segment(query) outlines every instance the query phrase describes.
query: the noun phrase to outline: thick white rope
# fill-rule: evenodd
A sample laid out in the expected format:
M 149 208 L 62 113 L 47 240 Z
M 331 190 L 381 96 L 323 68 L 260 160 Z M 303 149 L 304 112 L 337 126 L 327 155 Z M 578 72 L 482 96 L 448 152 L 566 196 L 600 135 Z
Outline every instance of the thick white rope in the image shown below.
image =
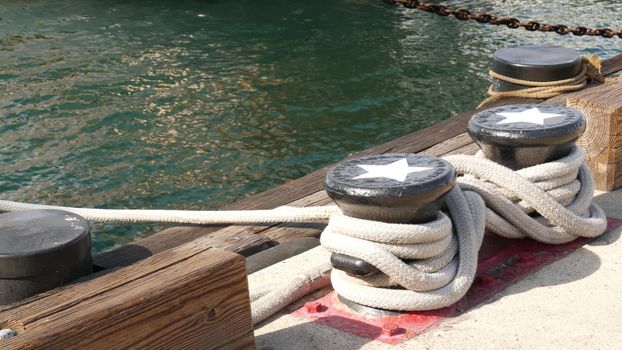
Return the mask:
M 267 318 L 291 303 L 314 291 L 330 285 L 330 272 L 332 268 L 330 261 L 330 253 L 320 246 L 307 251 L 250 275 L 248 279 L 253 323 L 255 324 Z
M 590 171 L 584 163 L 582 153 L 576 146 L 568 156 L 555 161 L 515 171 L 486 159 L 481 156 L 453 155 L 444 158 L 454 166 L 459 174 L 469 175 L 458 178 L 460 187 L 476 192 L 482 196 L 487 205 L 486 227 L 491 231 L 502 236 L 513 238 L 529 237 L 542 242 L 552 244 L 566 243 L 580 237 L 596 237 L 605 231 L 607 223 L 606 216 L 602 209 L 592 203 L 594 184 Z M 527 214 L 535 211 L 541 216 L 535 218 Z
M 179 210 L 155 210 L 133 209 L 102 209 L 69 207 L 24 203 L 4 200 L 0 200 L 0 211 L 22 211 L 38 209 L 54 209 L 67 211 L 81 216 L 89 221 L 107 223 L 127 223 L 150 222 L 196 224 L 251 224 L 255 223 L 272 224 L 287 222 L 325 222 L 335 213 L 339 212 L 339 208 L 333 205 L 329 206 L 299 207 L 284 206 L 268 210 L 225 210 L 203 211 Z
M 4 328 L 6 329 L 0 329 L 0 340 L 8 339 L 13 337 L 17 335 L 17 334 L 14 330 L 9 328 Z

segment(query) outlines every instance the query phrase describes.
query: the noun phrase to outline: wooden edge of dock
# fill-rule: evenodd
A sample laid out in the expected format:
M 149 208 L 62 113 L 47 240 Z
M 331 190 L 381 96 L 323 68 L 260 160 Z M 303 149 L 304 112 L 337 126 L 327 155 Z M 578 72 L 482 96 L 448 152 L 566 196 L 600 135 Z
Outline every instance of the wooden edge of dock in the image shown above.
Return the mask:
M 129 266 L 105 274 L 90 276 L 85 280 L 38 295 L 19 303 L 3 307 L 0 312 L 0 328 L 10 328 L 17 332 L 17 336 L 0 341 L 0 348 L 5 349 L 126 349 L 132 348 L 151 349 L 207 349 L 227 347 L 236 348 L 254 348 L 254 339 L 244 258 L 238 254 L 210 247 L 208 243 L 190 242 L 148 258 Z

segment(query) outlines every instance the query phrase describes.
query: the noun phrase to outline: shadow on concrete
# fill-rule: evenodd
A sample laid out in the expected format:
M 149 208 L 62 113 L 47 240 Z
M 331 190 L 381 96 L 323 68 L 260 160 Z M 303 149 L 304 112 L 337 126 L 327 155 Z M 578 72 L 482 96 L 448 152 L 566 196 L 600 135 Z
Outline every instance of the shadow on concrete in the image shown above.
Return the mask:
M 594 197 L 594 203 L 601 207 L 609 218 L 622 218 L 622 191 L 615 191 L 611 192 L 599 194 Z M 598 246 L 609 245 L 619 240 L 622 232 L 622 226 L 604 234 L 604 235 L 589 243 L 589 245 Z
M 614 229 L 610 230 L 601 236 L 588 243 L 587 244 L 587 245 L 594 246 L 603 246 L 612 244 L 619 240 L 622 233 L 622 225 Z
M 599 256 L 593 252 L 583 247 L 569 254 L 573 257 L 566 260 L 566 265 L 548 273 L 541 273 L 534 277 L 533 274 L 511 285 L 495 297 L 491 298 L 488 302 L 500 299 L 499 295 L 508 295 L 519 294 L 535 288 L 559 285 L 573 282 L 587 277 L 597 271 L 601 266 L 601 260 Z M 608 218 L 615 220 L 622 217 L 622 191 L 613 191 L 615 192 L 601 193 L 594 197 L 594 202 L 604 209 Z M 612 244 L 619 240 L 622 233 L 622 224 L 620 226 L 610 229 L 601 236 L 587 243 L 586 246 L 603 246 Z M 545 268 L 551 264 L 548 264 L 542 267 Z
M 365 344 L 374 341 L 371 339 L 360 337 L 336 329 L 322 324 L 318 322 L 307 322 L 309 323 L 298 324 L 285 328 L 279 329 L 273 332 L 263 334 L 256 337 L 256 345 L 258 350 L 288 350 L 292 349 L 301 350 L 318 350 L 329 349 L 352 350 L 359 349 Z M 343 319 L 350 324 L 357 321 Z M 380 335 L 380 329 L 378 329 L 376 334 Z M 361 326 L 370 327 L 366 324 L 361 324 Z M 338 322 L 338 320 L 332 320 L 331 321 Z
M 524 293 L 532 289 L 543 287 L 561 285 L 573 282 L 588 277 L 599 269 L 601 265 L 601 260 L 599 256 L 592 252 L 584 248 L 580 248 L 571 254 L 574 258 L 566 260 L 566 265 L 553 271 L 543 272 L 535 272 L 509 286 L 505 291 L 501 291 L 496 297 L 491 298 L 488 302 L 501 299 L 504 296 Z M 545 269 L 556 262 L 542 266 Z

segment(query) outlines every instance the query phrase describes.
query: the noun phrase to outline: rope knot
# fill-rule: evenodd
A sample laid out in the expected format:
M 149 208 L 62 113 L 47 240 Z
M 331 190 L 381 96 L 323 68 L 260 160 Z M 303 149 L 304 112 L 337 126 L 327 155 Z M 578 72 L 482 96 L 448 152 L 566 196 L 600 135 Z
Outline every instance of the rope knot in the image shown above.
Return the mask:
M 17 334 L 14 330 L 9 328 L 4 328 L 6 329 L 0 329 L 0 340 L 9 339 L 17 335 Z
M 594 54 L 590 56 L 586 56 L 582 57 L 583 63 L 586 67 L 586 74 L 589 82 L 595 82 L 606 83 L 615 79 L 610 78 L 606 78 L 602 75 L 601 70 L 602 65 L 601 60 L 597 55 Z

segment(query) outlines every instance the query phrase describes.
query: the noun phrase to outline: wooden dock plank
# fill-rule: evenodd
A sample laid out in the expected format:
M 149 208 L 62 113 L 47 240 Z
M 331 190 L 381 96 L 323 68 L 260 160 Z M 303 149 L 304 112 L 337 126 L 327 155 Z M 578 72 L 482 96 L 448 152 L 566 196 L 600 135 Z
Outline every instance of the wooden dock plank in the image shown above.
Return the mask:
M 193 242 L 164 252 L 125 268 L 85 281 L 54 290 L 36 298 L 27 300 L 0 312 L 0 326 L 15 329 L 19 335 L 1 342 L 2 349 L 127 349 L 131 348 L 164 349 L 254 348 L 254 341 L 244 257 L 219 249 L 210 248 L 207 243 Z
M 294 236 L 317 236 L 320 229 L 307 226 L 301 227 L 289 225 L 275 225 L 258 227 L 234 226 L 224 229 L 217 227 L 201 227 L 187 226 L 170 228 L 131 244 L 142 249 L 143 255 L 130 256 L 120 248 L 103 253 L 94 258 L 97 265 L 107 268 L 126 265 L 139 260 L 149 253 L 153 254 L 171 248 L 205 234 L 214 234 L 224 240 L 236 232 L 260 233 L 277 241 L 282 241 Z M 393 152 L 420 152 L 438 156 L 454 153 L 473 153 L 478 149 L 465 132 L 467 122 L 476 111 L 461 114 L 433 125 L 428 128 L 417 131 L 386 143 L 351 155 L 349 158 L 370 154 Z M 224 209 L 267 209 L 285 205 L 299 205 L 303 203 L 328 204 L 327 197 L 319 201 L 304 201 L 306 196 L 317 196 L 323 192 L 323 180 L 327 170 L 333 165 L 329 165 L 300 178 L 277 187 L 249 197 L 225 207 Z M 622 70 L 622 54 L 603 62 L 603 74 L 610 74 Z M 486 107 L 516 103 L 539 102 L 543 101 L 512 98 L 501 100 Z M 547 103 L 565 104 L 566 99 L 576 93 L 548 99 Z M 296 203 L 303 198 L 302 203 Z

